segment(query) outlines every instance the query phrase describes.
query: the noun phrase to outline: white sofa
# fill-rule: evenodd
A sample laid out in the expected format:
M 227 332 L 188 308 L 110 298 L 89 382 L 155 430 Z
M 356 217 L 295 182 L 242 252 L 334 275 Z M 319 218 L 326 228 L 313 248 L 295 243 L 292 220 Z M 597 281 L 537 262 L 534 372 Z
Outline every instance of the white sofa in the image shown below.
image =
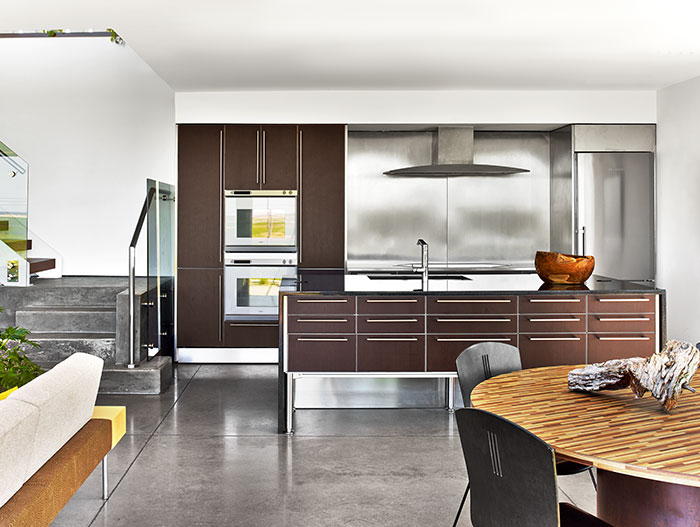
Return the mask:
M 43 465 L 90 420 L 94 409 L 104 361 L 98 357 L 82 353 L 76 353 L 53 368 L 9 395 L 7 399 L 0 402 L 0 507 L 6 503 L 39 468 Z

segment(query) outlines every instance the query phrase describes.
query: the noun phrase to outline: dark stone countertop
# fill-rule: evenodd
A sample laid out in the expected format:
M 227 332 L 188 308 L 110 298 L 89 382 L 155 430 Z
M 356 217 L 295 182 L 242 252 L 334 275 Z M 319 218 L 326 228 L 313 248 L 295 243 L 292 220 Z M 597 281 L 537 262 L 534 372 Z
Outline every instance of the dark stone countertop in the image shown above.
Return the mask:
M 427 292 L 421 290 L 421 276 L 416 276 L 377 272 L 373 273 L 350 274 L 342 270 L 299 270 L 298 291 L 325 294 L 357 294 L 388 295 L 418 293 L 423 294 L 461 294 L 472 295 L 493 293 L 516 294 L 569 294 L 573 293 L 616 294 L 640 294 L 661 293 L 666 292 L 649 283 L 617 280 L 594 275 L 583 285 L 570 286 L 545 284 L 535 273 L 464 273 L 450 272 L 450 276 L 461 276 L 468 279 L 446 278 L 431 278 Z

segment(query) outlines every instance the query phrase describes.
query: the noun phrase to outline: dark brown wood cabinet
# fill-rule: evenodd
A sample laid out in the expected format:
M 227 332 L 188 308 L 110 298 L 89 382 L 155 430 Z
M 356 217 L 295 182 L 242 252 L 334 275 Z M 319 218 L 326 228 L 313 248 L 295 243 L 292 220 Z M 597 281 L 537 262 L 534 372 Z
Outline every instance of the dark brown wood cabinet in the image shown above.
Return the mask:
M 177 286 L 178 308 L 178 324 L 177 343 L 179 347 L 223 347 L 223 269 L 187 269 L 179 268 Z
M 279 325 L 274 322 L 244 322 L 224 321 L 224 346 L 228 348 L 277 348 L 279 340 Z
M 262 149 L 261 158 L 262 162 L 261 179 L 261 190 L 297 190 L 298 150 L 297 125 L 263 125 L 262 130 Z
M 297 190 L 298 154 L 297 125 L 225 125 L 224 166 L 226 190 Z
M 179 125 L 178 130 L 178 267 L 192 268 L 196 267 L 211 268 L 223 266 L 223 175 L 222 171 L 224 126 L 215 125 Z
M 260 125 L 225 125 L 224 163 L 225 185 L 226 190 L 255 190 L 260 188 L 260 181 L 261 129 Z
M 299 200 L 298 219 L 300 227 L 299 232 L 299 268 L 343 268 L 345 264 L 344 247 L 345 225 L 345 153 L 346 131 L 344 125 L 300 125 L 299 130 Z

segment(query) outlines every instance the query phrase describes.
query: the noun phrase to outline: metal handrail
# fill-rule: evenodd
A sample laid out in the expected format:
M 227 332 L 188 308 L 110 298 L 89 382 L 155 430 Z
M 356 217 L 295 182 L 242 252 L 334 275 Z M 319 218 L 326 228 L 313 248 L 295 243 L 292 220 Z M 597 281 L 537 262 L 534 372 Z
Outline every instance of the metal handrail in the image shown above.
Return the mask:
M 135 348 L 134 344 L 135 336 L 135 313 L 134 309 L 135 291 L 135 249 L 145 220 L 156 192 L 155 188 L 150 188 L 144 202 L 136 227 L 129 246 L 129 361 L 128 368 L 135 368 Z

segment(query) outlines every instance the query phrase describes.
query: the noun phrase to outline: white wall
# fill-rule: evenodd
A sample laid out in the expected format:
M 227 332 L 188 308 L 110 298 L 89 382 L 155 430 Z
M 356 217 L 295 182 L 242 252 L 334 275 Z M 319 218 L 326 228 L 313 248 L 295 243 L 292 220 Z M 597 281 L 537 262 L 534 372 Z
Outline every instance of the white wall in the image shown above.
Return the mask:
M 660 287 L 667 289 L 668 309 L 668 336 L 693 342 L 700 342 L 700 271 L 700 151 L 698 139 L 698 126 L 700 122 L 700 77 L 658 91 L 657 155 L 657 282 Z
M 497 124 L 502 123 L 526 124 L 539 123 L 652 123 L 656 121 L 656 91 L 642 91 L 305 91 L 180 92 L 176 94 L 176 119 L 178 123 L 439 123 Z
M 130 48 L 116 46 L 106 38 L 0 39 L 0 61 L 2 68 L 0 87 L 0 139 L 28 161 L 30 168 L 29 226 L 31 230 L 63 256 L 63 273 L 70 275 L 124 275 L 128 273 L 127 248 L 145 196 L 147 177 L 173 183 L 176 179 L 174 93 Z M 141 272 L 145 269 L 145 230 L 138 254 Z

